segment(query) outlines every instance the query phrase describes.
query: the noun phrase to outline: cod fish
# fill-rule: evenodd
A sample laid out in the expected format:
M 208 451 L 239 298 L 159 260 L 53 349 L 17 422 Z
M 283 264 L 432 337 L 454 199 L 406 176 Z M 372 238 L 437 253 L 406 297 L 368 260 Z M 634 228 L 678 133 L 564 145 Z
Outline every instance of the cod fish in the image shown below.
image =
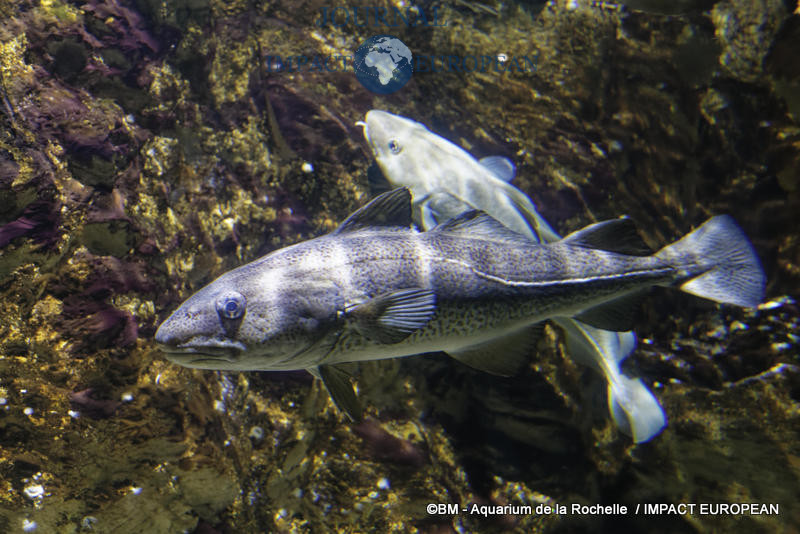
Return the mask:
M 412 226 L 410 190 L 401 187 L 380 195 L 348 217 L 337 229 L 326 235 L 280 249 L 226 273 L 190 297 L 159 326 L 155 339 L 170 361 L 192 368 L 227 370 L 308 370 L 322 379 L 336 406 L 358 421 L 363 415 L 348 376 L 336 364 L 406 356 L 440 350 L 472 367 L 500 375 L 511 375 L 526 363 L 536 325 L 552 317 L 573 317 L 606 329 L 630 319 L 629 303 L 636 294 L 653 285 L 676 286 L 696 295 L 741 306 L 755 306 L 763 299 L 764 277 L 751 245 L 730 217 L 716 216 L 687 236 L 647 257 L 627 254 L 642 248 L 628 218 L 594 224 L 553 243 L 539 244 L 507 228 L 484 213 L 472 210 L 422 233 Z
M 407 186 L 411 189 L 414 200 L 414 220 L 426 230 L 469 209 L 482 210 L 505 226 L 537 242 L 554 242 L 561 238 L 540 215 L 528 197 L 509 183 L 514 178 L 515 168 L 512 162 L 503 157 L 491 156 L 478 160 L 457 145 L 429 130 L 421 123 L 380 110 L 370 110 L 363 123 L 365 136 L 385 180 L 393 187 Z M 649 441 L 666 426 L 666 416 L 657 399 L 641 379 L 630 378 L 621 373 L 620 364 L 635 349 L 636 339 L 632 332 L 613 332 L 595 328 L 566 317 L 555 317 L 553 321 L 564 330 L 568 353 L 577 361 L 595 369 L 606 381 L 608 409 L 617 426 L 637 443 Z M 372 183 L 379 189 L 382 184 Z

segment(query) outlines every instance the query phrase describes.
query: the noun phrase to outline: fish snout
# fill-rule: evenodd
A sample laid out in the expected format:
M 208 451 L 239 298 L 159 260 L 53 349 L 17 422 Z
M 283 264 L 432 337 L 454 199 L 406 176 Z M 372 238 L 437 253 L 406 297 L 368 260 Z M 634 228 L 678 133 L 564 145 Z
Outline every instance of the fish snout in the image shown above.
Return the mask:
M 178 336 L 170 324 L 170 320 L 165 320 L 158 328 L 154 337 L 156 344 L 161 348 L 167 348 L 174 347 L 179 344 Z
M 357 123 L 363 125 L 365 138 L 371 145 L 380 145 L 388 137 L 391 130 L 392 122 L 392 115 L 386 112 L 379 110 L 371 110 L 367 112 L 364 120 Z

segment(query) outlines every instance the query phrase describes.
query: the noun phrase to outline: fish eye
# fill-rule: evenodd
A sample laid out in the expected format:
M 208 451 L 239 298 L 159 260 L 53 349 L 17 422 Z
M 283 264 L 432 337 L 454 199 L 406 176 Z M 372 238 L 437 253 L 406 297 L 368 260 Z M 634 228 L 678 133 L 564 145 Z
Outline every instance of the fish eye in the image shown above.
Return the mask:
M 388 142 L 388 147 L 393 154 L 399 154 L 402 150 L 402 148 L 398 142 L 394 139 L 393 139 Z
M 234 291 L 230 291 L 222 295 L 217 299 L 216 308 L 221 319 L 235 320 L 240 318 L 244 315 L 246 308 L 246 301 L 244 296 L 239 293 Z

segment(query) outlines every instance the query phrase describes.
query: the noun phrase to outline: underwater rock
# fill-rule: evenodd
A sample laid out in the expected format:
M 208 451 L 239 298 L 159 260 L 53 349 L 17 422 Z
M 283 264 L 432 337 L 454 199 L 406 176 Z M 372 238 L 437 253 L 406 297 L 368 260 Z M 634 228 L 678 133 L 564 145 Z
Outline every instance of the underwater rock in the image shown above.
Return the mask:
M 86 220 L 81 237 L 81 241 L 94 255 L 109 255 L 117 257 L 124 257 L 135 245 L 136 232 L 133 221 L 125 213 L 123 197 L 119 190 L 114 190 L 111 194 L 105 197 L 100 196 L 93 202 L 87 214 Z
M 51 71 L 56 75 L 67 80 L 71 80 L 86 68 L 89 54 L 85 47 L 79 43 L 73 38 L 68 38 L 61 41 L 55 41 L 47 44 L 47 49 L 53 60 L 50 66 Z
M 138 50 L 144 45 L 153 53 L 159 52 L 160 45 L 144 28 L 145 22 L 139 13 L 123 4 L 118 0 L 91 0 L 81 8 L 93 14 L 100 19 L 106 21 L 108 28 L 119 36 L 114 41 L 118 39 L 122 48 L 127 51 Z
M 800 132 L 796 125 L 800 115 L 800 70 L 794 58 L 794 53 L 800 45 L 800 13 L 796 12 L 784 21 L 765 60 L 764 69 L 769 73 L 774 91 L 783 98 L 794 121 L 788 124 L 778 124 L 774 125 L 775 141 L 770 150 L 770 166 L 776 174 L 780 185 L 788 194 L 795 196 L 800 194 Z
M 0 248 L 4 247 L 17 238 L 30 235 L 35 237 L 36 241 L 46 244 L 53 241 L 57 235 L 57 228 L 60 218 L 56 204 L 43 200 L 38 200 L 28 205 L 19 218 L 0 227 Z
M 732 0 L 718 3 L 712 11 L 711 17 L 715 27 L 715 34 L 724 49 L 719 61 L 734 78 L 749 82 L 757 83 L 766 81 L 764 74 L 764 61 L 783 22 L 790 14 L 786 3 L 781 0 L 762 0 L 758 2 L 743 0 Z
M 108 417 L 112 416 L 122 402 L 108 399 L 104 400 L 100 400 L 93 398 L 92 394 L 93 390 L 90 388 L 84 390 L 72 393 L 69 396 L 70 404 L 81 413 L 96 419 Z
M 629 494 L 628 500 L 638 502 L 644 497 L 655 502 L 719 502 L 740 503 L 749 502 L 780 503 L 780 515 L 746 515 L 712 514 L 701 519 L 696 514 L 683 519 L 693 527 L 717 531 L 740 527 L 755 531 L 766 531 L 783 528 L 797 512 L 789 496 L 800 475 L 795 458 L 798 452 L 793 440 L 794 430 L 797 420 L 797 401 L 786 393 L 797 387 L 799 375 L 797 367 L 785 366 L 778 371 L 731 385 L 718 392 L 704 391 L 677 384 L 668 387 L 672 392 L 664 397 L 666 411 L 677 414 L 663 440 L 654 443 L 652 448 L 634 452 L 640 459 L 633 465 L 641 483 L 638 496 Z M 636 519 L 637 528 L 646 528 L 647 522 Z M 752 413 L 758 413 L 765 418 L 755 422 Z
M 124 347 L 133 343 L 137 338 L 138 328 L 133 316 L 127 311 L 106 306 L 91 314 L 64 321 L 61 328 L 77 341 L 73 350 L 77 352 L 87 352 L 110 347 Z
M 363 439 L 367 448 L 373 456 L 380 460 L 393 462 L 399 464 L 419 467 L 428 461 L 424 451 L 407 440 L 399 438 L 386 431 L 375 420 L 367 419 L 353 427 L 353 431 Z

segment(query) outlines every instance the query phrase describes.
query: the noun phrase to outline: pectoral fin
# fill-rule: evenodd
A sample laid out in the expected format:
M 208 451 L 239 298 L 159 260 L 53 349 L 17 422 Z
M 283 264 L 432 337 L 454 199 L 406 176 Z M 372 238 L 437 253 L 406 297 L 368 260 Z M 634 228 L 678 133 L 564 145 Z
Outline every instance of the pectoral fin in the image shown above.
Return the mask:
M 414 214 L 415 222 L 424 230 L 430 230 L 440 224 L 472 208 L 471 206 L 448 193 L 440 191 L 436 191 L 426 195 L 423 199 L 415 200 L 415 206 L 416 210 Z
M 438 224 L 437 221 L 438 214 L 433 211 L 426 201 L 415 207 L 414 219 L 420 229 L 427 230 L 434 227 Z
M 544 323 L 540 323 L 502 337 L 454 351 L 452 350 L 446 351 L 450 356 L 471 367 L 498 376 L 512 376 L 518 373 L 529 360 L 532 347 L 536 345 L 543 332 Z
M 461 234 L 499 241 L 504 241 L 510 243 L 517 243 L 523 245 L 530 245 L 531 241 L 529 237 L 510 230 L 501 223 L 484 212 L 477 210 L 471 210 L 458 215 L 437 226 L 430 231 L 435 232 Z
M 426 206 L 430 209 L 437 224 L 441 223 L 473 208 L 472 206 L 460 200 L 451 194 L 443 192 L 437 192 L 430 195 L 426 202 Z M 425 229 L 428 230 L 434 226 L 426 226 Z
M 479 160 L 479 163 L 496 177 L 505 182 L 511 182 L 515 175 L 516 170 L 512 161 L 505 157 L 499 156 L 487 156 Z
M 314 375 L 321 379 L 330 395 L 335 406 L 349 417 L 353 421 L 357 423 L 362 421 L 363 417 L 363 411 L 352 385 L 348 374 L 334 366 L 330 365 L 318 366 L 315 370 L 310 370 Z
M 430 290 L 418 288 L 409 288 L 395 291 L 376 296 L 364 302 L 347 308 L 345 312 L 354 323 L 356 330 L 366 337 L 376 342 L 389 344 L 398 343 L 416 331 L 424 327 L 436 311 L 435 300 L 435 294 Z

